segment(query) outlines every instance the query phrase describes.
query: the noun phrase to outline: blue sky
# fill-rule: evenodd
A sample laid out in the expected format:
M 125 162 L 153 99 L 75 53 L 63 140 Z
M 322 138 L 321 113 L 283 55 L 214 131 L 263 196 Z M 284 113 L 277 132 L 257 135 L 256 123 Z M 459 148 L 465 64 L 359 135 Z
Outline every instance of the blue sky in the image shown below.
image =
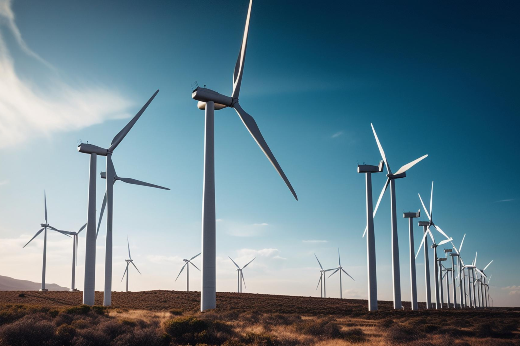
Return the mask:
M 430 156 L 408 171 L 408 178 L 396 182 L 403 299 L 409 299 L 408 226 L 400 213 L 421 208 L 417 193 L 427 200 L 434 180 L 434 219 L 458 244 L 466 232 L 462 257 L 470 262 L 478 250 L 478 267 L 495 260 L 489 268 L 496 305 L 520 305 L 520 276 L 513 274 L 520 260 L 516 246 L 520 240 L 517 219 L 520 195 L 517 179 L 520 117 L 519 86 L 518 3 L 489 4 L 484 2 L 384 3 L 280 1 L 256 1 L 253 5 L 246 63 L 241 92 L 241 106 L 255 118 L 264 136 L 300 198 L 297 203 L 234 112 L 228 108 L 215 113 L 218 291 L 236 290 L 236 276 L 229 255 L 243 265 L 256 255 L 257 259 L 244 272 L 248 292 L 303 295 L 320 295 L 315 289 L 319 274 L 314 252 L 328 268 L 337 264 L 337 247 L 341 250 L 343 264 L 356 281 L 344 281 L 344 297 L 366 298 L 366 242 L 361 236 L 365 225 L 364 176 L 355 172 L 359 163 L 377 164 L 381 158 L 369 126 L 373 122 L 393 170 L 423 155 Z M 114 290 L 124 289 L 117 276 L 124 271 L 126 236 L 130 238 L 133 256 L 143 275 L 130 277 L 131 290 L 184 289 L 185 277 L 174 282 L 183 259 L 200 251 L 204 116 L 190 96 L 194 81 L 228 95 L 232 89 L 232 74 L 243 31 L 248 1 L 154 1 L 145 6 L 140 2 L 0 1 L 0 163 L 0 254 L 1 274 L 39 282 L 41 266 L 41 241 L 20 249 L 43 221 L 43 189 L 48 193 L 49 222 L 60 229 L 75 230 L 86 221 L 88 156 L 77 152 L 78 139 L 105 147 L 157 88 L 161 92 L 112 156 L 117 174 L 167 186 L 171 192 L 117 183 L 115 187 L 114 236 Z M 375 221 L 379 291 L 381 299 L 391 299 L 390 234 L 390 202 L 386 194 Z M 49 234 L 48 282 L 69 286 L 72 241 L 58 234 Z M 97 289 L 103 288 L 104 225 L 98 240 Z M 419 300 L 424 300 L 424 269 L 421 255 L 418 260 Z M 374 200 L 385 182 L 385 174 L 374 175 Z M 339 296 L 337 277 L 328 281 L 329 296 Z M 80 239 L 79 272 L 83 269 L 84 233 Z M 98 209 L 104 192 L 104 181 L 98 178 Z M 104 170 L 104 160 L 98 159 L 98 171 Z M 201 284 L 194 274 L 190 287 Z M 421 231 L 416 225 L 416 251 Z

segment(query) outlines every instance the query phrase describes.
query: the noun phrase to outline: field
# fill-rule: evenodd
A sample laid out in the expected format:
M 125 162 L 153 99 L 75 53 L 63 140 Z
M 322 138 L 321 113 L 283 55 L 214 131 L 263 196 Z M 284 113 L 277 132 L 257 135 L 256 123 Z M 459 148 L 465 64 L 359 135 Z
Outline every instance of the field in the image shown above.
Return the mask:
M 111 308 L 81 306 L 82 292 L 42 292 L 28 291 L 24 292 L 0 292 L 0 346 L 15 345 L 219 345 L 339 345 L 362 344 L 389 345 L 520 345 L 520 309 L 497 308 L 482 310 L 447 310 L 393 311 L 391 302 L 379 302 L 380 311 L 368 314 L 366 301 L 362 300 L 284 296 L 253 294 L 217 293 L 217 310 L 204 313 L 199 312 L 200 292 L 157 291 L 135 292 L 113 292 Z M 102 292 L 96 292 L 96 304 L 102 305 Z

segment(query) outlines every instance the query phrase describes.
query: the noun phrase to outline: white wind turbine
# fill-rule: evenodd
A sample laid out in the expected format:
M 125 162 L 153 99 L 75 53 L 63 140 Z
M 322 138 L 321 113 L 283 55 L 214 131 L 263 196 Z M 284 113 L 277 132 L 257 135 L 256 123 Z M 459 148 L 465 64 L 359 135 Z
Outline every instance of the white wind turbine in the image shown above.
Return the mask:
M 336 268 L 332 268 L 336 270 L 328 276 L 330 277 L 329 278 L 336 273 L 339 272 L 340 280 L 340 299 L 342 299 L 342 272 L 343 272 L 347 275 L 354 281 L 355 281 L 353 277 L 345 271 L 341 265 L 341 262 L 339 248 L 338 249 L 338 262 L 339 266 Z
M 45 223 L 40 225 L 42 228 L 38 231 L 36 233 L 23 247 L 24 248 L 34 239 L 41 233 L 44 232 L 44 245 L 43 250 L 42 273 L 42 278 L 41 287 L 40 291 L 47 291 L 45 286 L 46 266 L 46 261 L 47 239 L 47 228 L 52 230 L 67 235 L 64 231 L 59 230 L 48 224 L 47 215 L 46 194 L 44 190 L 44 198 L 45 218 Z
M 479 306 L 481 307 L 485 307 L 485 296 L 484 287 L 486 283 L 486 280 L 487 276 L 485 273 L 485 271 L 493 261 L 493 260 L 488 263 L 489 264 L 484 267 L 484 269 L 479 269 L 476 265 L 476 257 L 475 260 L 474 264 L 475 268 L 473 268 L 479 272 L 481 276 L 479 279 L 480 285 L 479 283 L 478 289 L 479 293 L 478 297 L 479 301 Z
M 392 236 L 391 240 L 392 258 L 392 269 L 393 291 L 393 295 L 394 309 L 401 309 L 402 307 L 401 297 L 400 278 L 399 251 L 397 225 L 396 207 L 395 184 L 395 179 L 404 178 L 406 177 L 406 171 L 429 155 L 425 155 L 401 167 L 396 173 L 392 173 L 384 152 L 383 148 L 379 140 L 373 125 L 371 124 L 372 129 L 381 155 L 387 170 L 387 180 L 382 190 L 373 213 L 374 218 L 381 200 L 389 184 L 390 186 L 391 218 L 391 224 Z
M 63 231 L 62 232 L 62 233 L 73 236 L 73 253 L 72 266 L 71 287 L 70 291 L 77 291 L 76 287 L 75 286 L 75 268 L 77 265 L 78 240 L 79 233 L 83 231 L 83 229 L 87 226 L 86 222 L 77 232 Z
M 410 273 L 411 295 L 411 310 L 418 310 L 417 294 L 416 277 L 416 266 L 414 254 L 414 248 L 413 223 L 413 219 L 420 217 L 420 209 L 416 212 L 407 212 L 403 213 L 403 217 L 409 219 L 409 242 L 410 252 L 409 256 L 410 260 Z M 430 308 L 428 300 L 427 301 L 427 308 Z
M 451 254 L 452 258 L 452 266 L 454 269 L 454 257 L 457 257 L 458 276 L 459 282 L 459 289 L 460 303 L 459 307 L 462 308 L 465 303 L 465 287 L 464 287 L 462 282 L 463 270 L 463 264 L 460 255 L 462 248 L 462 247 L 466 234 L 464 234 L 460 245 L 458 249 L 457 249 L 453 243 L 454 242 L 451 243 L 453 248 L 456 252 Z M 455 277 L 453 272 L 453 283 L 454 291 L 455 291 Z M 456 301 L 455 292 L 454 294 L 454 301 L 457 302 Z M 456 303 L 455 304 L 454 306 L 456 309 Z
M 105 274 L 104 297 L 104 306 L 111 305 L 112 269 L 112 222 L 113 200 L 113 183 L 115 174 L 111 157 L 113 152 L 129 132 L 146 109 L 155 97 L 159 91 L 158 89 L 143 107 L 113 139 L 109 148 L 107 149 L 92 144 L 82 143 L 77 147 L 79 152 L 90 154 L 89 184 L 87 222 L 85 265 L 84 289 L 83 294 L 83 304 L 90 305 L 94 305 L 95 283 L 96 238 L 96 177 L 97 155 L 106 156 L 107 177 L 106 186 L 106 192 L 108 209 L 107 214 L 107 230 L 106 243 Z
M 129 264 L 132 264 L 139 273 L 140 275 L 141 273 L 134 263 L 131 257 L 130 249 L 129 244 L 128 237 L 127 239 L 128 249 L 129 259 L 126 259 L 126 268 L 121 281 L 121 283 L 124 278 L 126 274 L 126 292 L 130 292 L 128 291 L 129 277 Z
M 185 263 L 182 267 L 175 281 L 177 281 L 177 280 L 184 269 L 186 266 L 187 274 L 187 292 L 189 292 L 189 264 L 190 264 L 198 270 L 200 271 L 200 269 L 192 262 L 191 261 L 200 255 L 200 253 L 196 255 L 189 259 L 183 259 L 183 260 Z
M 316 290 L 321 284 L 320 293 L 322 298 L 326 298 L 326 279 L 325 274 L 326 272 L 334 270 L 335 269 L 330 269 L 324 270 L 321 264 L 321 263 L 317 257 L 316 254 L 314 254 L 318 262 L 321 269 L 320 272 L 320 278 L 317 285 Z
M 216 308 L 216 232 L 215 199 L 214 154 L 214 111 L 227 107 L 234 108 L 240 118 L 254 139 L 285 182 L 296 199 L 296 194 L 291 185 L 263 137 L 254 119 L 242 109 L 239 103 L 239 95 L 244 68 L 250 16 L 252 4 L 251 0 L 248 10 L 242 44 L 235 67 L 233 77 L 233 89 L 231 97 L 223 95 L 210 89 L 198 87 L 192 92 L 192 98 L 199 101 L 198 108 L 205 111 L 204 167 L 203 190 L 202 237 L 202 268 L 201 311 Z
M 241 268 L 237 265 L 237 264 L 232 258 L 228 256 L 233 263 L 234 263 L 237 268 L 237 276 L 238 280 L 237 287 L 237 293 L 242 293 L 242 281 L 244 285 L 244 287 L 246 287 L 245 280 L 243 274 L 243 269 L 247 267 L 251 262 L 253 262 L 256 257 L 254 258 L 249 262 Z

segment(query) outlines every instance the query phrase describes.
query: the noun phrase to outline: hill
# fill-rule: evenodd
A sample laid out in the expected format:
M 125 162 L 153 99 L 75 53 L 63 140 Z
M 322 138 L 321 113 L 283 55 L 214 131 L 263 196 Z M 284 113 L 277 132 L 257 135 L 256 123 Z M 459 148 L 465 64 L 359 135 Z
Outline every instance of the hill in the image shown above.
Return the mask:
M 37 291 L 41 288 L 41 283 L 31 282 L 33 281 L 15 279 L 10 277 L 0 275 L 0 291 Z M 68 291 L 68 288 L 60 286 L 56 284 L 46 284 L 46 288 L 50 291 Z

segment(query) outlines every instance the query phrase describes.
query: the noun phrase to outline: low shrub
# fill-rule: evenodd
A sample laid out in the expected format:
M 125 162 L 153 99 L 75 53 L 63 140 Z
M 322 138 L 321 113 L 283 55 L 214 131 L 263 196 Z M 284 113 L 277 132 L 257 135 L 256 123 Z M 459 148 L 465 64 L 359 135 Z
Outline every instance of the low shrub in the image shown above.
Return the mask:
M 56 336 L 59 341 L 64 345 L 71 345 L 72 341 L 76 334 L 76 329 L 73 327 L 67 324 L 63 324 L 57 328 L 56 331 Z
M 194 344 L 208 343 L 214 345 L 220 345 L 221 344 L 233 336 L 233 331 L 230 325 L 224 322 L 199 319 L 192 316 L 185 317 L 181 317 L 164 322 L 164 330 L 175 342 L 183 344 Z
M 295 329 L 297 332 L 318 337 L 333 338 L 338 338 L 342 336 L 340 330 L 339 326 L 333 321 L 329 319 L 319 319 L 315 320 L 310 318 L 309 320 L 303 320 L 295 324 Z
M 276 337 L 268 334 L 264 334 L 249 332 L 243 337 L 243 341 L 247 344 L 249 344 L 261 346 L 274 346 L 278 345 Z
M 393 324 L 390 328 L 389 327 L 387 332 L 386 337 L 389 342 L 393 344 L 400 344 L 409 342 L 420 339 L 424 337 L 424 333 L 421 332 L 410 327 L 405 326 L 397 324 Z
M 31 315 L 25 316 L 18 320 L 10 324 L 5 325 L 0 328 L 0 339 L 6 344 L 12 346 L 41 345 L 52 345 L 55 333 L 55 328 L 52 323 L 42 318 L 41 314 L 36 315 Z
M 343 339 L 352 343 L 365 342 L 366 340 L 366 335 L 361 328 L 354 328 L 344 331 L 342 331 L 342 335 Z
M 70 307 L 64 310 L 65 313 L 72 314 L 83 314 L 83 315 L 87 314 L 91 311 L 91 307 L 87 305 L 79 305 L 81 306 L 76 306 Z
M 183 313 L 184 312 L 180 309 L 172 309 L 169 311 L 171 315 L 178 316 L 182 315 Z

